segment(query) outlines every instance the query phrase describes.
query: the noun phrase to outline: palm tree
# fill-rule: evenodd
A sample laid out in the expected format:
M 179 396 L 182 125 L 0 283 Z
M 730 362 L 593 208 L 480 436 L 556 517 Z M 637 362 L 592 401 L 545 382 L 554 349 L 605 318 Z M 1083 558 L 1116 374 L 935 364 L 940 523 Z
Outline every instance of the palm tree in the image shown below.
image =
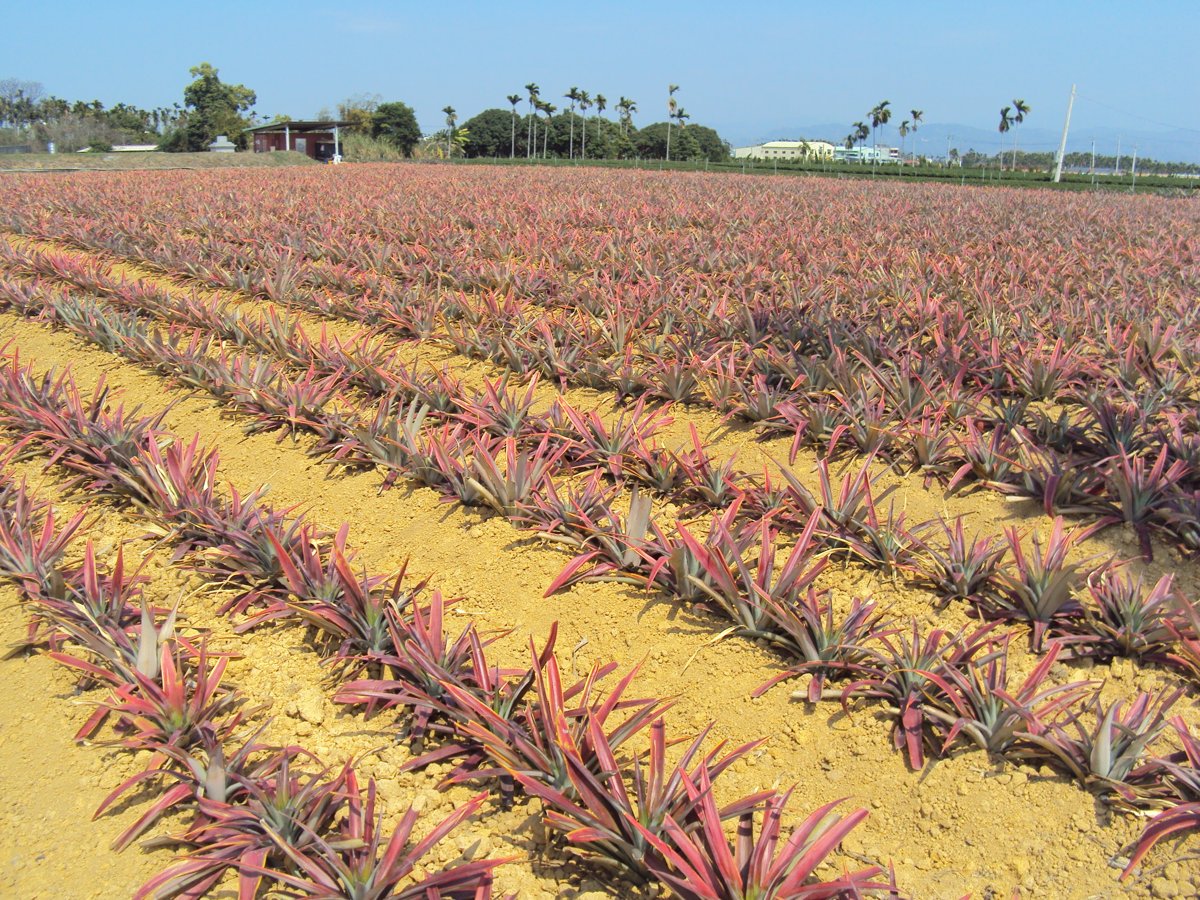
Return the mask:
M 595 104 L 597 111 L 598 119 L 603 117 L 603 113 L 607 107 L 607 98 L 602 94 L 598 93 L 595 98 Z M 597 138 L 601 136 L 600 125 L 597 123 Z
M 866 124 L 860 121 L 854 123 L 855 130 L 853 133 L 856 143 L 862 144 L 870 134 L 870 130 Z
M 871 133 L 873 149 L 877 148 L 875 133 L 876 129 L 886 124 L 890 119 L 891 114 L 890 105 L 890 101 L 883 100 L 869 112 L 871 123 Z M 873 158 L 873 165 L 875 161 Z
M 1012 119 L 1015 126 L 1019 126 L 1024 121 L 1025 117 L 1030 111 L 1029 105 L 1022 99 L 1016 99 L 1012 102 L 1015 109 L 1015 114 Z M 1011 168 L 1015 171 L 1016 165 L 1017 141 L 1017 130 L 1014 126 L 1013 132 L 1014 136 L 1013 141 L 1013 151 L 1012 164 Z
M 446 114 L 447 134 L 447 149 L 446 158 L 449 159 L 451 155 L 451 144 L 454 134 L 456 119 L 456 110 L 451 106 L 446 106 L 442 111 Z
M 898 131 L 899 135 L 901 138 L 901 155 L 903 158 L 904 141 L 910 129 L 909 128 L 910 123 L 909 120 L 904 120 L 900 125 Z
M 689 115 L 683 107 L 678 107 L 674 114 L 674 118 L 678 124 L 681 134 L 685 126 L 686 120 L 690 118 L 690 113 Z
M 587 91 L 580 91 L 577 99 L 583 120 L 581 154 L 581 159 L 586 159 L 586 136 L 587 132 L 586 125 L 586 112 L 592 105 L 592 99 L 590 95 Z
M 679 89 L 679 85 L 669 84 L 668 114 L 668 123 L 666 147 L 666 161 L 670 162 L 671 119 L 673 118 L 678 107 L 677 101 L 674 99 L 674 95 Z
M 546 115 L 546 125 L 544 130 L 543 149 L 543 159 L 548 158 L 548 140 L 552 115 L 556 111 L 557 107 L 547 102 L 538 103 L 538 109 Z
M 515 158 L 515 130 L 517 117 L 516 108 L 521 99 L 519 95 L 515 94 L 506 96 L 508 101 L 512 106 L 512 114 L 511 145 L 510 158 Z
M 623 133 L 627 133 L 632 124 L 631 118 L 633 112 L 636 112 L 637 106 L 635 101 L 629 98 L 622 96 L 618 102 L 617 107 L 620 112 L 620 119 Z
M 918 124 L 922 121 L 923 115 L 923 111 L 918 109 L 913 109 L 910 111 L 911 123 L 911 131 L 915 134 L 918 128 Z M 914 137 L 913 157 L 913 161 L 915 164 L 916 148 L 916 141 Z
M 579 98 L 579 89 L 573 85 L 564 96 L 564 97 L 570 101 L 570 129 L 569 158 L 573 160 L 573 137 L 574 115 L 575 105 Z
M 534 146 L 533 141 L 536 131 L 536 120 L 533 114 L 535 103 L 537 102 L 540 92 L 539 86 L 535 83 L 529 83 L 524 87 L 528 94 L 530 121 L 527 126 L 527 158 L 533 158 L 534 154 Z
M 1000 111 L 999 133 L 1003 135 L 1010 130 L 1012 121 L 1010 117 L 1011 106 L 1004 106 Z M 1003 151 L 999 154 L 1000 164 L 1000 170 L 1003 171 Z

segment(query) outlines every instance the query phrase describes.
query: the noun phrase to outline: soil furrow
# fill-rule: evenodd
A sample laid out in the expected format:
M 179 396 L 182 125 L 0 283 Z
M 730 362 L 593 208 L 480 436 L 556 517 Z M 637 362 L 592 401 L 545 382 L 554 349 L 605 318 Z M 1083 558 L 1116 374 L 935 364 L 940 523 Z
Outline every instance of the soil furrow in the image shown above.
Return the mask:
M 377 779 L 379 808 L 387 827 L 395 826 L 409 805 L 418 801 L 428 813 L 417 827 L 417 835 L 446 815 L 477 792 L 473 786 L 437 790 L 444 767 L 436 766 L 400 775 L 397 770 L 411 758 L 406 745 L 399 743 L 386 715 L 366 722 L 360 713 L 331 702 L 336 685 L 301 626 L 293 621 L 240 634 L 218 609 L 232 592 L 198 574 L 188 559 L 171 565 L 169 547 L 163 548 L 153 523 L 102 500 L 91 504 L 87 530 L 77 535 L 66 563 L 77 562 L 84 542 L 95 541 L 102 570 L 110 567 L 118 545 L 123 549 L 127 572 L 137 571 L 146 579 L 141 592 L 151 605 L 164 610 L 180 605 L 179 632 L 198 642 L 202 638 L 212 653 L 234 653 L 223 683 L 240 691 L 254 714 L 237 739 L 261 729 L 260 744 L 303 747 L 334 768 L 350 760 L 361 779 Z M 574 895 L 586 885 L 596 888 L 606 877 L 555 853 L 544 863 L 535 836 L 542 833 L 527 801 L 505 811 L 494 805 L 454 833 L 454 838 L 435 849 L 427 864 L 491 855 L 514 858 L 496 878 L 499 888 L 525 896 L 548 898 Z M 52 814 L 37 814 L 33 845 L 5 846 L 17 834 L 0 819 L 0 852 L 12 860 L 15 896 L 49 896 L 43 885 L 74 858 L 62 852 L 39 824 L 56 820 Z M 107 793 L 146 764 L 149 754 L 90 747 L 95 763 L 84 757 L 73 770 L 87 772 L 78 782 L 99 794 L 81 819 L 85 822 Z M 67 722 L 76 729 L 108 694 L 108 687 L 81 688 L 70 670 L 54 664 L 47 676 L 57 688 L 55 698 L 71 705 Z M 62 493 L 63 480 L 28 462 L 8 466 L 13 477 L 31 476 L 31 487 L 40 499 L 51 500 L 59 517 L 81 509 L 79 493 Z M 155 800 L 153 791 L 143 790 L 129 794 L 103 816 L 94 833 L 109 843 Z M 22 731 L 4 747 L 7 774 L 28 765 L 34 736 Z M 128 892 L 173 861 L 169 849 L 146 852 L 128 851 L 147 863 L 130 867 L 140 879 Z M 24 636 L 29 610 L 16 603 L 0 617 L 0 632 L 16 643 Z M 23 654 L 0 664 L 16 675 L 15 684 L 23 686 L 36 658 L 49 664 L 49 656 Z M 23 725 L 35 718 L 26 710 L 28 693 L 3 698 L 13 721 Z M 106 870 L 121 867 L 120 856 L 106 845 L 104 850 L 92 849 L 98 866 Z M 142 839 L 183 827 L 185 818 L 169 814 Z M 95 744 L 117 737 L 109 728 L 89 743 Z M 237 881 L 231 873 L 223 882 L 232 887 Z M 63 739 L 68 746 L 74 743 L 72 730 Z M 47 749 L 53 757 L 65 756 L 65 751 Z M 78 813 L 75 802 L 66 809 Z
M 787 462 L 791 441 L 782 437 L 762 439 L 754 426 L 724 417 L 702 406 L 678 404 L 669 408 L 669 420 L 656 437 L 661 446 L 686 449 L 691 446 L 691 429 L 696 428 L 707 453 L 720 463 L 736 458 L 742 473 L 776 472 L 784 467 L 812 489 L 816 487 L 816 453 L 803 448 L 792 462 Z M 937 485 L 928 486 L 881 462 L 871 464 L 872 482 L 880 491 L 893 488 L 895 505 L 906 512 L 909 523 L 962 516 L 974 532 L 1000 537 L 1003 529 L 1014 525 L 1034 531 L 1046 530 L 1046 520 L 1038 503 L 1028 499 L 1006 498 L 985 490 L 949 495 Z M 1139 552 L 1136 536 L 1125 528 L 1111 528 L 1080 544 L 1075 551 L 1077 559 L 1091 555 L 1130 560 L 1134 568 L 1153 581 L 1170 571 L 1186 596 L 1200 596 L 1200 564 L 1156 540 L 1157 562 L 1146 564 L 1137 559 Z M 427 342 L 402 341 L 395 344 L 398 361 L 412 369 L 424 365 L 449 369 L 468 388 L 480 389 L 485 379 L 497 380 L 512 374 L 488 361 L 472 359 Z M 558 388 L 543 381 L 535 389 L 535 412 L 546 412 L 559 397 L 583 412 L 595 410 L 608 425 L 622 413 L 609 393 L 586 388 Z M 166 279 L 127 261 L 114 262 L 104 254 L 38 240 L 35 245 L 81 254 L 128 278 L 148 280 L 160 287 L 179 288 L 178 278 Z M 254 317 L 274 308 L 301 323 L 320 326 L 327 323 L 308 314 L 226 290 L 203 288 L 203 294 L 246 309 Z M 338 336 L 347 341 L 370 332 L 347 321 Z M 863 457 L 852 457 L 843 464 L 862 465 Z
M 502 521 L 441 504 L 433 491 L 392 492 L 376 498 L 374 479 L 360 476 L 324 480 L 313 462 L 264 438 L 245 438 L 203 402 L 191 397 L 172 408 L 167 424 L 181 435 L 196 431 L 221 446 L 223 471 L 240 484 L 272 483 L 275 503 L 304 502 L 319 523 L 353 520 L 352 540 L 374 571 L 396 566 L 411 553 L 416 574 L 433 573 L 444 590 L 465 592 L 462 608 L 482 624 L 516 627 L 518 635 L 502 645 L 517 660 L 526 634 L 543 635 L 553 619 L 564 619 L 560 647 L 580 646 L 574 662 L 582 668 L 593 659 L 613 657 L 628 662 L 647 654 L 646 675 L 657 693 L 680 695 L 672 720 L 695 725 L 714 717 L 719 735 L 741 741 L 767 733 L 775 736 L 757 760 L 735 772 L 731 788 L 798 781 L 800 809 L 844 791 L 876 812 L 861 832 L 861 849 L 871 855 L 896 858 L 901 883 L 924 883 L 930 896 L 953 889 L 1006 889 L 1040 877 L 1019 863 L 1043 840 L 1051 857 L 1064 863 L 1045 874 L 1067 894 L 1111 891 L 1116 872 L 1104 867 L 1100 857 L 1113 856 L 1136 829 L 1131 821 L 1118 818 L 1112 827 L 1098 829 L 1091 797 L 1057 777 L 1025 774 L 1020 788 L 1012 789 L 1013 768 L 995 770 L 971 753 L 932 765 L 921 777 L 906 771 L 901 757 L 888 749 L 885 725 L 866 712 L 849 720 L 828 703 L 811 710 L 787 703 L 785 691 L 775 691 L 754 702 L 748 698 L 771 659 L 745 644 L 708 642 L 714 628 L 662 602 L 610 585 L 582 585 L 563 595 L 541 601 L 541 590 L 563 561 L 562 555 L 520 538 Z M 130 397 L 162 402 L 161 383 L 92 350 L 81 350 L 77 341 L 16 320 L 12 330 L 24 352 L 40 358 L 77 359 L 82 388 L 88 386 L 88 371 L 103 365 Z M 995 839 L 986 821 L 998 815 L 1020 816 L 1039 811 L 1034 828 Z M 1100 843 L 1100 853 L 1088 852 L 1078 866 L 1069 862 L 1078 851 L 1080 835 L 1060 824 L 1079 821 Z M 939 812 L 946 824 L 912 814 L 923 803 Z M 1143 681 L 1155 673 L 1128 672 L 1130 679 Z M 1058 880 L 1063 869 L 1072 870 L 1073 882 Z M 997 869 L 995 859 L 1019 861 Z

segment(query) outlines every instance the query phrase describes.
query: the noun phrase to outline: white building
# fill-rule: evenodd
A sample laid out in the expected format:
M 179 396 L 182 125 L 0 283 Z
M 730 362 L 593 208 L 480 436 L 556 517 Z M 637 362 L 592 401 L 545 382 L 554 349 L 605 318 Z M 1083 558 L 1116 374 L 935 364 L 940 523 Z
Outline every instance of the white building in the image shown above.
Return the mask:
M 843 146 L 833 149 L 833 159 L 837 161 L 868 163 L 901 163 L 900 152 L 898 148 L 883 146 L 858 146 L 847 148 Z
M 737 148 L 732 151 L 733 158 L 738 159 L 774 160 L 779 161 L 806 160 L 824 160 L 833 158 L 835 149 L 833 144 L 820 140 L 804 140 L 792 141 L 778 140 L 748 147 Z

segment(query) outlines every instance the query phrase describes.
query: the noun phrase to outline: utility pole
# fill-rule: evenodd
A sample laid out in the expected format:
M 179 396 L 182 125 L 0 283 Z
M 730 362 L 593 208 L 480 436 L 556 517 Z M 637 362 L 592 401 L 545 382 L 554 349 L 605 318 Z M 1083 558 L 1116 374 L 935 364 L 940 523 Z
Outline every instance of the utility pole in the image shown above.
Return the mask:
M 1132 177 L 1131 184 L 1131 192 L 1135 192 L 1136 180 L 1136 168 L 1138 148 L 1135 143 L 1134 147 L 1132 159 L 1131 173 Z
M 1117 145 L 1116 160 L 1114 170 L 1114 174 L 1119 177 L 1121 172 L 1120 168 L 1121 152 L 1121 135 L 1118 136 Z
M 950 164 L 950 152 L 953 135 L 947 133 L 947 140 L 946 163 L 948 168 Z
M 1096 179 L 1095 168 L 1095 140 L 1093 139 L 1091 143 L 1091 162 L 1089 172 L 1091 178 L 1091 182 L 1094 188 Z
M 1058 184 L 1061 180 L 1062 170 L 1066 147 L 1072 110 L 1076 92 L 1076 85 L 1073 84 L 1063 129 L 1053 181 Z

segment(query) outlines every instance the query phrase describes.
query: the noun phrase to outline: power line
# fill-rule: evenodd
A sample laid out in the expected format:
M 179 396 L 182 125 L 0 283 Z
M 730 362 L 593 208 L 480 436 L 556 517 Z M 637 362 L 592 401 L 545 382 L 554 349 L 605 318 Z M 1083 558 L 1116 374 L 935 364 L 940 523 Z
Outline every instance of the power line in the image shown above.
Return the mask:
M 967 136 L 953 135 L 955 144 L 967 144 L 984 147 L 997 147 L 1005 149 L 1011 149 L 1012 143 L 1011 139 L 984 139 L 976 140 Z M 1034 149 L 1053 150 L 1057 149 L 1057 143 L 1041 141 L 1027 141 L 1022 137 L 1018 151 L 1023 152 Z M 927 140 L 922 137 L 922 141 Z
M 1136 113 L 1121 109 L 1105 102 L 1085 95 L 1077 95 L 1077 99 L 1082 99 L 1123 115 L 1163 127 L 1190 132 L 1200 135 L 1200 129 L 1164 122 Z

